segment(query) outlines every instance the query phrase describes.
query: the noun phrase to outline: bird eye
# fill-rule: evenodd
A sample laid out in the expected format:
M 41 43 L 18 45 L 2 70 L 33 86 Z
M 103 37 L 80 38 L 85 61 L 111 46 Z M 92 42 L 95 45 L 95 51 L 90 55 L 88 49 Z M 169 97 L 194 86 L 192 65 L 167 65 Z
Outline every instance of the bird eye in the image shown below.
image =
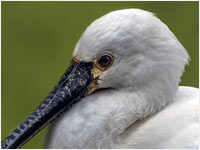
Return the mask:
M 106 68 L 112 64 L 114 59 L 112 55 L 110 54 L 101 54 L 97 59 L 98 67 L 105 69 Z

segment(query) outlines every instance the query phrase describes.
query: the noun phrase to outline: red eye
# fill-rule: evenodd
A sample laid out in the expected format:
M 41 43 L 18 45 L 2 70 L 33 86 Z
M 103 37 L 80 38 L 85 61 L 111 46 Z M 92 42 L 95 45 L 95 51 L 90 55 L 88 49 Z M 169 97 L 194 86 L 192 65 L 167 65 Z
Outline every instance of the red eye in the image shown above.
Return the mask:
M 101 68 L 102 67 L 104 68 L 107 67 L 112 64 L 113 60 L 113 56 L 112 56 L 108 54 L 104 54 L 100 56 L 97 61 Z

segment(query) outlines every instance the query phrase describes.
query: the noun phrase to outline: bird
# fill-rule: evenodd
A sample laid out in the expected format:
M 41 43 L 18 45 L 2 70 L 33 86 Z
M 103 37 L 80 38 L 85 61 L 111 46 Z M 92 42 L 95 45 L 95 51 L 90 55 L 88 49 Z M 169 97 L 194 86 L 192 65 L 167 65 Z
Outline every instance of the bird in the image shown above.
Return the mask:
M 46 125 L 50 123 L 45 140 L 45 148 L 57 149 L 78 148 L 115 148 L 120 149 L 133 148 L 152 149 L 156 148 L 181 149 L 194 149 L 198 148 L 200 141 L 200 128 L 198 122 L 200 110 L 199 99 L 199 89 L 187 86 L 179 86 L 184 69 L 190 59 L 188 53 L 176 37 L 164 23 L 154 14 L 148 11 L 135 8 L 128 8 L 130 9 L 115 10 L 99 18 L 90 24 L 84 32 L 75 47 L 72 60 L 70 66 L 50 93 L 41 105 L 7 137 L 2 143 L 2 148 L 18 148 L 26 142 Z

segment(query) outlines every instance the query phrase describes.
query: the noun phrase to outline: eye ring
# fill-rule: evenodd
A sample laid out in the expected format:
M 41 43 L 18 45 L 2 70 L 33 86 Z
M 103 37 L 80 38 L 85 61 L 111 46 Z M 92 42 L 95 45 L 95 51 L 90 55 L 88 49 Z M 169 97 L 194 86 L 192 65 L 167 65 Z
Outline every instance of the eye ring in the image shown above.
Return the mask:
M 104 54 L 101 54 L 97 57 L 96 62 L 97 67 L 101 69 L 105 69 L 111 66 L 114 60 L 114 58 L 111 54 L 107 53 L 102 53 Z

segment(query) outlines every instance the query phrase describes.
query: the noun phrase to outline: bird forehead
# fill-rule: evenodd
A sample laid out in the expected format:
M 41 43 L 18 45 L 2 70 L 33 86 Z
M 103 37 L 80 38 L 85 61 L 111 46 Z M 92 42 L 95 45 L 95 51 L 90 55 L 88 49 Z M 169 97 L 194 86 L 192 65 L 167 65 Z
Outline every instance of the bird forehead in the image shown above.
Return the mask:
M 134 28 L 134 26 L 142 24 L 146 24 L 146 23 L 150 24 L 152 20 L 153 19 L 157 19 L 151 12 L 145 11 L 138 9 L 126 9 L 124 10 L 114 11 L 103 16 L 97 19 L 93 22 L 90 25 L 86 30 L 84 33 L 85 34 L 92 34 L 96 32 L 104 33 L 110 31 L 115 30 L 116 32 L 120 30 L 117 29 L 123 28 L 124 30 L 121 31 L 126 31 L 126 28 L 129 27 Z
M 140 34 L 145 31 L 146 26 L 151 26 L 152 20 L 157 19 L 152 13 L 138 9 L 127 9 L 125 10 L 115 11 L 108 14 L 96 20 L 92 23 L 90 25 L 85 31 L 81 37 L 75 48 L 73 56 L 79 59 L 79 60 L 90 61 L 94 60 L 95 57 L 104 51 L 110 51 L 110 50 L 114 51 L 114 53 L 118 51 L 122 51 L 123 50 L 118 47 L 130 48 L 128 49 L 132 50 L 130 47 L 134 45 L 133 40 L 134 38 L 135 43 L 139 43 L 136 41 L 142 41 Z M 124 53 L 118 52 L 120 53 L 120 55 Z

